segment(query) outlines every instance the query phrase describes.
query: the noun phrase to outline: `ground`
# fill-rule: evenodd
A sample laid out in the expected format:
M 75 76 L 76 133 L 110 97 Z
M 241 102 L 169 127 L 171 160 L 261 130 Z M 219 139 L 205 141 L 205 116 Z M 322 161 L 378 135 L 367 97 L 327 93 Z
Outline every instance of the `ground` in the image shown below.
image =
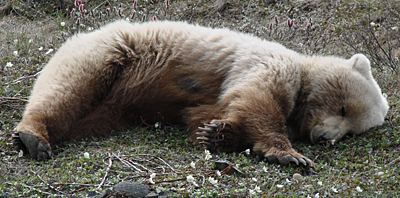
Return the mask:
M 122 181 L 143 182 L 156 192 L 169 192 L 168 196 L 220 196 L 237 197 L 250 196 L 283 197 L 290 196 L 331 197 L 335 196 L 394 197 L 399 196 L 400 166 L 400 79 L 400 26 L 400 6 L 395 0 L 362 2 L 350 1 L 337 2 L 308 0 L 285 3 L 258 0 L 242 1 L 198 1 L 192 0 L 170 1 L 167 8 L 165 1 L 137 1 L 135 8 L 132 1 L 84 1 L 83 12 L 71 1 L 18 1 L 0 0 L 0 97 L 0 196 L 6 194 L 10 197 L 39 197 L 71 194 L 81 197 L 92 191 L 100 194 L 108 187 Z M 56 158 L 47 162 L 38 162 L 22 156 L 12 148 L 11 139 L 12 130 L 20 120 L 22 111 L 37 74 L 65 40 L 75 33 L 91 31 L 108 22 L 120 18 L 132 21 L 161 20 L 166 19 L 187 21 L 213 27 L 226 27 L 281 43 L 296 51 L 308 54 L 338 55 L 347 58 L 356 53 L 364 53 L 371 60 L 374 75 L 388 99 L 390 109 L 384 125 L 374 128 L 359 136 L 349 136 L 332 145 L 311 145 L 307 142 L 294 142 L 293 148 L 315 161 L 315 171 L 289 166 L 285 167 L 267 163 L 250 153 L 208 155 L 201 147 L 193 145 L 187 138 L 184 126 L 166 126 L 159 124 L 145 128 L 137 128 L 112 136 L 65 143 L 54 148 Z M 219 176 L 214 170 L 213 161 L 226 158 L 246 175 L 238 176 L 223 174 Z M 294 173 L 300 173 L 306 178 L 302 183 L 293 178 Z M 293 26 L 288 27 L 288 18 L 293 22 Z M 149 181 L 152 172 L 157 174 Z

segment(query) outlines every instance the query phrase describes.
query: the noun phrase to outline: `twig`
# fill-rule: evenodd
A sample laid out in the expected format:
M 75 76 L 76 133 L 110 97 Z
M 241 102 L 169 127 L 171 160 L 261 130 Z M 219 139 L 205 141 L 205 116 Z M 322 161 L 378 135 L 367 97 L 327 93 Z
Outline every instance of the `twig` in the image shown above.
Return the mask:
M 137 154 L 140 156 L 150 156 L 154 158 L 156 158 L 161 161 L 169 167 L 172 171 L 176 173 L 177 171 L 169 164 L 161 158 L 160 157 L 148 154 Z
M 1 84 L 0 86 L 4 86 L 17 84 L 22 80 L 26 79 L 33 78 L 40 74 L 42 71 L 38 72 L 35 74 L 27 76 L 23 76 L 12 81 L 12 82 Z
M 384 166 L 386 167 L 390 166 L 398 161 L 400 161 L 400 157 L 399 157 L 395 159 L 389 163 Z
M 62 196 L 63 195 L 55 194 L 51 193 L 40 190 L 36 188 L 22 183 L 21 185 L 25 187 L 30 188 L 32 190 L 39 192 L 43 194 L 50 195 Z
M 37 173 L 31 169 L 29 170 L 34 173 L 41 181 L 42 179 L 42 183 L 43 181 L 46 185 L 47 186 L 53 190 L 64 195 L 70 195 L 70 194 L 63 192 L 57 189 L 48 183 Z
M 115 155 L 113 156 L 116 158 L 126 165 L 133 168 L 137 171 L 141 173 L 145 172 L 141 170 L 132 164 L 131 164 L 125 160 L 124 160 L 119 157 Z
M 110 170 L 112 165 L 112 160 L 111 155 L 112 154 L 108 153 L 109 157 L 109 163 L 104 176 L 101 182 L 96 189 L 97 190 L 99 190 L 104 184 Z

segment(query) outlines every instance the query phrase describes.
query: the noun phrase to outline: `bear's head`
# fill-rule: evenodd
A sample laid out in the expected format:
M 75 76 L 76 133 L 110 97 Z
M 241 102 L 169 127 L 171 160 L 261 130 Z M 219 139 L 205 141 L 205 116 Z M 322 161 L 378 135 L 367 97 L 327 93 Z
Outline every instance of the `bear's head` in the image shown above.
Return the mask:
M 303 130 L 307 130 L 312 143 L 316 144 L 322 141 L 337 141 L 347 134 L 359 134 L 372 127 L 382 124 L 389 108 L 387 101 L 378 85 L 372 76 L 370 63 L 367 57 L 361 54 L 356 54 L 347 60 L 329 57 L 322 57 L 317 60 L 317 65 L 323 64 L 328 66 L 321 70 L 315 69 L 313 78 L 310 82 L 310 91 L 306 101 L 307 105 L 304 118 L 306 124 L 302 126 Z

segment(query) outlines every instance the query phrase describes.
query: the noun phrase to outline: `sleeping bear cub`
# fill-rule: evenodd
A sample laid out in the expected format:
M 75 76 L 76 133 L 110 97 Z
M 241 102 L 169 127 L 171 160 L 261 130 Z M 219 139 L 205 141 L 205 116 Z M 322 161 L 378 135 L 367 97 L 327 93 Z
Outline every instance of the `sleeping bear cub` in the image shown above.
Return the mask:
M 126 130 L 144 121 L 148 123 L 162 122 L 171 123 L 184 122 L 191 128 L 189 138 L 195 143 L 204 145 L 210 150 L 216 152 L 238 152 L 249 148 L 265 157 L 270 162 L 284 164 L 294 163 L 298 165 L 313 166 L 312 160 L 296 152 L 292 147 L 288 137 L 307 138 L 314 144 L 323 141 L 335 141 L 347 134 L 359 134 L 374 126 L 381 125 L 388 110 L 388 105 L 371 73 L 370 62 L 364 55 L 357 54 L 348 59 L 320 56 L 308 56 L 297 53 L 277 43 L 266 41 L 252 36 L 223 29 L 213 29 L 180 22 L 152 22 L 133 24 L 123 21 L 117 21 L 91 33 L 79 34 L 69 39 L 58 51 L 45 67 L 35 83 L 21 122 L 17 126 L 13 135 L 13 142 L 16 149 L 21 149 L 37 160 L 46 160 L 53 157 L 51 145 L 63 141 L 108 134 L 112 131 Z

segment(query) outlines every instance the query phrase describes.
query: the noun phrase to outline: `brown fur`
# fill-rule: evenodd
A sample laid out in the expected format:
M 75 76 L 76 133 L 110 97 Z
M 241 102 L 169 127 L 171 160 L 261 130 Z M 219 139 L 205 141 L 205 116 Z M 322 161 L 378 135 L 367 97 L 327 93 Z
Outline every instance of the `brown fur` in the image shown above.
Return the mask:
M 313 165 L 309 159 L 293 150 L 288 139 L 288 135 L 298 138 L 309 137 L 314 127 L 320 125 L 324 119 L 334 114 L 346 103 L 345 99 L 356 86 L 347 83 L 348 79 L 355 76 L 360 79 L 370 74 L 370 70 L 361 67 L 360 72 L 354 71 L 345 60 L 337 58 L 309 57 L 298 54 L 278 44 L 260 40 L 254 37 L 225 30 L 217 30 L 180 23 L 158 22 L 132 25 L 125 22 L 117 22 L 93 33 L 79 35 L 69 40 L 58 52 L 44 69 L 35 86 L 21 122 L 16 128 L 17 132 L 31 135 L 48 144 L 52 144 L 62 141 L 106 134 L 126 129 L 142 121 L 153 123 L 160 121 L 171 123 L 186 121 L 190 128 L 190 139 L 197 143 L 203 143 L 204 137 L 196 132 L 202 132 L 203 123 L 211 123 L 218 127 L 207 126 L 210 148 L 223 152 L 241 151 L 250 148 L 273 161 L 285 164 L 292 162 Z M 336 62 L 341 66 L 325 66 L 329 61 Z M 373 97 L 379 96 L 380 91 L 373 90 Z M 310 100 L 314 101 L 321 100 L 327 101 L 309 104 Z M 335 72 L 338 74 L 329 79 L 325 78 Z M 350 108 L 346 105 L 346 109 L 356 110 L 363 107 Z M 321 67 L 316 66 L 315 62 L 322 62 Z M 336 90 L 330 86 L 343 88 Z

